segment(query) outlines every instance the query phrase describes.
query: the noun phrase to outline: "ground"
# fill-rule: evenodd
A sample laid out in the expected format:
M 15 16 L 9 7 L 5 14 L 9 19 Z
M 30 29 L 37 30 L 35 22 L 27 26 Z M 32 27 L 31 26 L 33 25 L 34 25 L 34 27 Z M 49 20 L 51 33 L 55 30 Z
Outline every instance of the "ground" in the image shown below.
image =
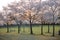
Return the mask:
M 13 34 L 7 33 L 9 34 L 0 35 L 0 40 L 60 40 L 60 37 L 59 39 L 60 36 L 56 36 L 55 37 L 47 35 L 36 35 L 24 34 Z
M 58 35 L 58 31 L 60 30 L 60 25 L 56 26 L 55 27 L 55 36 L 53 38 L 52 33 L 52 26 L 50 26 L 50 33 L 47 33 L 48 29 L 48 28 L 45 24 L 43 30 L 44 34 L 42 35 L 41 36 L 41 31 L 40 27 L 41 29 L 40 25 L 38 28 L 37 26 L 33 27 L 33 33 L 35 34 L 31 35 L 30 32 L 30 28 L 28 27 L 21 27 L 21 30 L 19 34 L 18 35 L 17 29 L 18 31 L 17 27 L 11 27 L 9 28 L 10 32 L 8 33 L 6 33 L 6 28 L 0 28 L 0 40 L 60 40 L 60 35 Z

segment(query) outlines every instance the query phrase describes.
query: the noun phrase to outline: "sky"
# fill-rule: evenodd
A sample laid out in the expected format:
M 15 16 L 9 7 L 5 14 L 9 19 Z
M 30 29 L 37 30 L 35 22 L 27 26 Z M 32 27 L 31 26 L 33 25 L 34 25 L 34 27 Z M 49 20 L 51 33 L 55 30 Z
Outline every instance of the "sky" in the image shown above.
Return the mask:
M 15 0 L 0 0 L 0 9 L 1 11 L 3 6 L 7 6 L 7 4 L 8 4 L 15 1 Z M 18 1 L 20 0 L 17 0 Z
M 1 7 L 6 6 L 8 5 L 6 4 L 8 4 L 15 1 L 20 1 L 18 0 L 0 0 L 0 10 L 4 9 Z M 43 0 L 41 1 L 45 1 L 47 0 Z M 28 0 L 26 0 L 26 1 L 27 1 Z

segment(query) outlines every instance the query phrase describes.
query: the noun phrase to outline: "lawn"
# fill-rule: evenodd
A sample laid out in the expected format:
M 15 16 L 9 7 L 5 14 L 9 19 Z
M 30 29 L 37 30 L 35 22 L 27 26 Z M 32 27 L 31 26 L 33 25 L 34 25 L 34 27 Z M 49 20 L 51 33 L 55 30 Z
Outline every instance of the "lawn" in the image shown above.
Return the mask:
M 22 26 L 21 25 L 20 30 L 21 33 L 25 33 L 29 34 L 30 32 L 30 27 L 28 26 Z M 33 26 L 33 33 L 36 34 L 40 34 L 41 32 L 41 26 L 40 25 L 36 26 L 37 25 Z M 18 29 L 17 25 L 16 27 L 11 26 L 13 27 L 9 27 L 10 33 L 15 32 L 13 33 L 17 33 Z M 44 34 L 48 32 L 48 25 L 44 25 L 43 28 L 43 30 Z M 60 25 L 55 25 L 55 34 L 57 34 L 60 29 Z M 8 28 L 0 28 L 0 33 L 6 33 L 7 29 Z M 53 31 L 53 28 L 51 24 L 50 26 L 50 33 L 54 32 Z
M 38 26 L 34 25 L 36 26 L 33 26 L 33 31 L 34 35 L 30 35 L 30 27 L 28 26 L 21 26 L 20 29 L 20 33 L 18 35 L 18 27 L 17 26 L 15 27 L 9 27 L 10 32 L 8 33 L 6 33 L 7 29 L 6 31 L 7 28 L 0 28 L 0 40 L 60 40 L 60 35 L 59 37 L 58 32 L 60 29 L 60 25 L 55 25 L 55 37 L 52 37 L 52 33 L 53 29 L 52 25 L 50 25 L 50 33 L 46 33 L 48 32 L 48 26 L 46 25 L 43 26 L 43 31 L 44 35 L 41 35 L 41 26 L 40 25 Z M 46 37 L 47 37 L 47 38 L 46 39 Z

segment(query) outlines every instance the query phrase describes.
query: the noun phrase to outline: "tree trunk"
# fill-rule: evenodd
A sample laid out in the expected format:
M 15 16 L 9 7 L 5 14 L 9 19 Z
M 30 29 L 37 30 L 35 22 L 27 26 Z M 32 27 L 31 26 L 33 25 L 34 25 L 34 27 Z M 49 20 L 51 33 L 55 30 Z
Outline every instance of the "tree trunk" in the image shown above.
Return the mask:
M 48 34 L 50 32 L 49 23 L 48 25 Z
M 43 35 L 43 15 L 41 18 L 41 35 Z
M 7 26 L 7 33 L 9 33 L 9 29 L 8 22 L 6 26 Z
M 18 25 L 18 23 L 17 22 L 18 28 L 18 33 L 20 33 L 20 28 L 22 24 L 21 20 Z
M 20 33 L 20 30 L 21 24 L 17 24 L 18 26 L 18 33 Z
M 54 14 L 53 17 L 53 35 L 51 36 L 55 36 L 55 26 L 54 23 L 55 25 L 54 20 Z
M 41 24 L 41 35 L 43 35 L 43 24 Z
M 30 34 L 33 34 L 32 27 L 32 23 L 30 18 Z
M 20 33 L 20 27 L 18 23 L 18 33 Z
M 53 35 L 51 36 L 55 36 L 55 26 L 53 22 Z

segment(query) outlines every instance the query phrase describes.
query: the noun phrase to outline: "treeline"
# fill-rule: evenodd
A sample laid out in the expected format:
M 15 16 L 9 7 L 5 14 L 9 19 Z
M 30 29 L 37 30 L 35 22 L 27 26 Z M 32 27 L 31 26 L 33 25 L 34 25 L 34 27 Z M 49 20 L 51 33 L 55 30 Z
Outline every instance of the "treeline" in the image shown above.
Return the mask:
M 12 25 L 7 25 L 10 27 L 17 27 L 19 25 L 15 24 L 10 24 Z M 32 24 L 33 28 L 35 26 L 39 27 L 37 26 L 43 25 L 41 24 Z M 29 27 L 29 24 L 22 24 L 22 26 Z M 6 25 L 0 25 L 0 28 L 6 27 L 8 26 Z M 54 25 L 52 24 L 43 24 L 44 25 Z M 56 25 L 60 25 L 60 24 L 55 24 Z

